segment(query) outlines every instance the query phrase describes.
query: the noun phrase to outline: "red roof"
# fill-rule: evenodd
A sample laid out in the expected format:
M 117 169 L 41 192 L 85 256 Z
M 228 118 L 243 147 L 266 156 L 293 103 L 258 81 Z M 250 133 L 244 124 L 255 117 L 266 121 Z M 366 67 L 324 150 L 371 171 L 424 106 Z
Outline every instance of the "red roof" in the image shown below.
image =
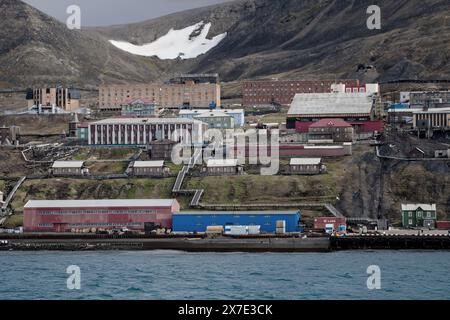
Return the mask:
M 322 119 L 314 123 L 310 126 L 310 128 L 325 127 L 351 127 L 351 125 L 347 122 L 342 119 L 338 118 L 324 118 L 326 119 Z

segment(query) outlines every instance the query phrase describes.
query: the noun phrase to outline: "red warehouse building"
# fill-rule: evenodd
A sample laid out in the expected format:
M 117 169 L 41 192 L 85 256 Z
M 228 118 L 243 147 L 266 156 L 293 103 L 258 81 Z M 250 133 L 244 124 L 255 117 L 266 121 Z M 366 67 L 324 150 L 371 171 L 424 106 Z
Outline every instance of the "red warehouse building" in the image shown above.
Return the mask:
M 132 230 L 144 230 L 144 223 L 153 223 L 165 228 L 172 228 L 172 216 L 174 212 L 179 212 L 180 206 L 176 199 L 140 199 L 136 200 L 42 200 L 44 201 L 32 200 L 28 201 L 24 208 L 24 232 L 69 232 L 73 229 L 95 228 L 100 229 L 111 229 L 125 227 Z
M 319 121 L 326 118 L 341 119 L 352 126 L 356 134 L 378 132 L 382 131 L 383 127 L 382 121 L 375 119 L 375 101 L 373 95 L 366 93 L 338 93 L 304 94 L 299 94 L 295 95 L 288 112 L 286 125 L 288 129 L 296 129 L 297 132 L 308 133 L 310 126 Z

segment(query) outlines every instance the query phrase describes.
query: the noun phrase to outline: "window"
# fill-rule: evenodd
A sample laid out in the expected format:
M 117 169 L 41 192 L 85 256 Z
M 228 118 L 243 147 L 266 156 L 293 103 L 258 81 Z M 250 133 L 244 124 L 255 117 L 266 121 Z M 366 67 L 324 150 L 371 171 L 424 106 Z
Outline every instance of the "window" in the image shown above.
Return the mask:
M 414 224 L 413 223 L 412 219 L 409 219 L 408 224 L 410 225 Z

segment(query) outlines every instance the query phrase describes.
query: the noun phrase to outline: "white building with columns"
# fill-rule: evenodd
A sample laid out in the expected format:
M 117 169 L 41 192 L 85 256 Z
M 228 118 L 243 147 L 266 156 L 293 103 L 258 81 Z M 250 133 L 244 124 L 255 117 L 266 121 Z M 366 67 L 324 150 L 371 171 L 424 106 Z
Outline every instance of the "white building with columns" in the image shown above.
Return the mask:
M 112 118 L 94 122 L 89 124 L 89 145 L 118 146 L 145 146 L 152 141 L 168 139 L 178 142 L 182 141 L 186 142 L 190 141 L 194 144 L 203 143 L 203 136 L 208 127 L 205 123 L 197 120 L 176 118 Z

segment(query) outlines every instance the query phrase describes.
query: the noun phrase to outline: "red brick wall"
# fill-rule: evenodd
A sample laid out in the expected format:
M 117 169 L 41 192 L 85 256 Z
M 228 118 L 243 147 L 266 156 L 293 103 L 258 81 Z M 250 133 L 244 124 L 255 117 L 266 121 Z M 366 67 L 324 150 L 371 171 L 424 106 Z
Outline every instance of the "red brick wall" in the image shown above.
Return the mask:
M 331 85 L 337 82 L 346 84 L 346 86 L 355 87 L 359 86 L 359 80 L 258 80 L 256 81 L 245 81 L 242 86 L 243 100 L 243 105 L 248 106 L 262 104 L 269 104 L 273 101 L 280 104 L 287 105 L 291 103 L 296 93 L 324 93 L 331 92 Z

